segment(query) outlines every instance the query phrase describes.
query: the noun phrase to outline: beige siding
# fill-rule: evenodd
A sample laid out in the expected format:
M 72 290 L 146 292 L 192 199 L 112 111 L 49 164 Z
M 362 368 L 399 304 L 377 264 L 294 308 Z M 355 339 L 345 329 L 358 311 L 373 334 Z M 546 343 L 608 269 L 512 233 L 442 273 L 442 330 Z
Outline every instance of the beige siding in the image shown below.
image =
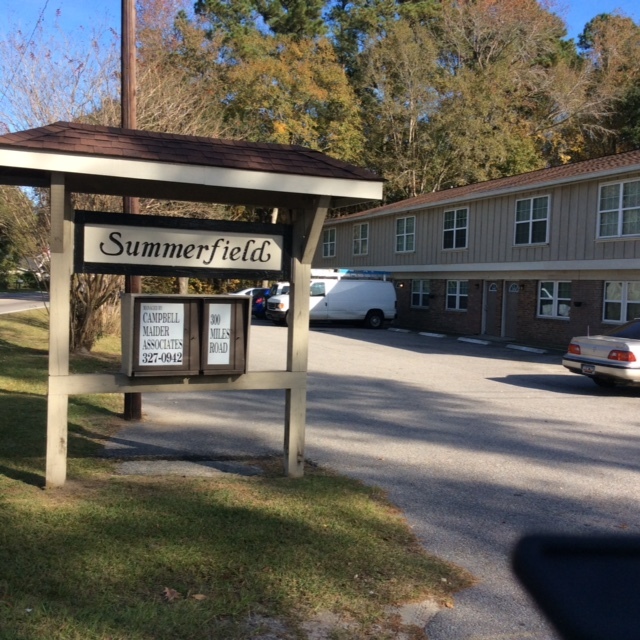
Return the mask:
M 640 258 L 640 238 L 597 240 L 599 186 L 613 180 L 592 180 L 586 182 L 518 193 L 397 214 L 336 223 L 329 220 L 324 226 L 336 228 L 336 258 L 323 260 L 320 244 L 313 265 L 320 268 L 367 268 L 416 265 L 424 268 L 430 265 L 451 265 L 493 263 L 521 263 L 576 260 L 607 260 Z M 548 233 L 549 242 L 541 245 L 519 246 L 514 245 L 516 200 L 546 195 L 551 199 Z M 443 250 L 444 211 L 468 207 L 467 249 Z M 414 252 L 396 253 L 395 222 L 397 218 L 415 216 L 416 247 Z M 369 251 L 367 256 L 354 256 L 352 252 L 353 226 L 363 222 L 369 223 Z M 638 178 L 638 173 L 614 181 Z

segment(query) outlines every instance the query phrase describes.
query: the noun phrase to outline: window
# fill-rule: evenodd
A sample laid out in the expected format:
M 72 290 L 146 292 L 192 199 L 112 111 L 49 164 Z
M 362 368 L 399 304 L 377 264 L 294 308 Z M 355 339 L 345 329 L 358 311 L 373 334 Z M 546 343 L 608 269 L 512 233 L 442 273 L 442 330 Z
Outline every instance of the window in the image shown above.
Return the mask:
M 325 282 L 312 282 L 310 289 L 310 297 L 320 297 L 325 296 L 326 291 L 325 290 Z
M 468 302 L 468 281 L 464 280 L 452 280 L 447 281 L 447 285 L 446 308 L 449 310 L 467 310 Z
M 516 201 L 515 245 L 543 243 L 547 243 L 547 234 L 549 210 L 549 197 L 547 196 L 533 198 Z
M 369 226 L 368 223 L 363 223 L 354 225 L 353 232 L 353 255 L 366 255 L 368 252 L 368 230 Z
M 614 322 L 626 322 L 636 318 L 640 318 L 640 281 L 632 281 L 630 282 L 605 282 L 604 295 L 604 320 Z
M 598 237 L 602 238 L 609 237 L 616 237 L 640 234 L 640 180 L 604 185 L 600 187 L 599 208 L 599 218 Z
M 333 228 L 323 230 L 322 253 L 322 258 L 328 258 L 335 257 L 336 253 L 336 230 L 337 229 Z
M 570 314 L 571 298 L 571 282 L 540 281 L 539 285 L 538 308 L 538 316 L 543 317 L 568 318 Z
M 467 231 L 468 209 L 461 209 L 453 211 L 446 211 L 444 214 L 444 230 L 443 249 L 449 249 L 467 248 Z
M 413 280 L 411 287 L 411 307 L 425 308 L 429 308 L 430 280 Z
M 397 218 L 396 221 L 396 252 L 410 252 L 415 250 L 415 217 Z

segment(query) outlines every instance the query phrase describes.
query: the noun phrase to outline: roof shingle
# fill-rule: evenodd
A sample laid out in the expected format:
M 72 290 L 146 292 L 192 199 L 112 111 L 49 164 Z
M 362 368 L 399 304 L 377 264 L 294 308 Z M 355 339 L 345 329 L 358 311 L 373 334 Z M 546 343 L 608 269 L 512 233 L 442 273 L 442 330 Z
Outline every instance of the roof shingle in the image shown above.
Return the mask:
M 382 182 L 382 178 L 370 171 L 330 157 L 322 153 L 300 146 L 263 143 L 253 143 L 239 140 L 229 140 L 74 123 L 60 121 L 46 126 L 0 136 L 0 148 L 5 147 L 97 156 L 148 160 L 158 162 L 174 163 L 309 176 Z
M 533 189 L 550 183 L 575 181 L 619 169 L 640 170 L 640 149 L 632 151 L 534 171 L 516 175 L 423 194 L 415 197 L 339 218 L 343 219 L 398 212 L 410 209 L 432 206 L 453 200 L 464 201 L 515 190 Z

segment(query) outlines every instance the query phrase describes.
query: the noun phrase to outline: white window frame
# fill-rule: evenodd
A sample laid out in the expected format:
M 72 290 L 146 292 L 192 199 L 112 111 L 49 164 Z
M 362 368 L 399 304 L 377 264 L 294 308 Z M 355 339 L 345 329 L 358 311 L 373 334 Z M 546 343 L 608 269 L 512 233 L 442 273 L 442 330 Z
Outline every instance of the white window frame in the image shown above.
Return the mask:
M 545 319 L 559 319 L 568 320 L 570 317 L 570 311 L 572 300 L 571 281 L 539 281 L 538 287 L 537 304 L 537 317 Z M 565 285 L 569 284 L 569 296 L 564 295 L 560 296 L 561 285 Z M 542 308 L 543 302 L 547 303 L 551 302 L 551 313 L 543 313 Z
M 528 197 L 516 200 L 515 207 L 514 240 L 514 246 L 519 246 L 540 245 L 547 244 L 549 236 L 550 210 L 551 200 L 549 195 Z M 533 241 L 533 236 L 534 224 L 542 221 L 543 219 L 545 223 L 545 236 L 544 240 Z M 534 218 L 534 202 L 538 200 L 546 200 L 546 214 L 544 218 Z M 520 203 L 529 202 L 528 213 L 528 218 L 523 220 L 518 220 L 519 208 Z M 526 225 L 528 227 L 527 242 L 518 242 L 518 229 Z
M 336 256 L 336 227 L 323 229 L 322 254 L 322 258 L 332 258 Z
M 416 216 L 406 216 L 408 217 L 396 218 L 395 225 L 396 240 L 395 251 L 397 253 L 406 253 L 415 251 L 415 240 Z M 411 221 L 411 231 L 407 231 L 409 221 Z
M 610 323 L 621 324 L 640 316 L 640 313 L 629 313 L 629 305 L 640 305 L 640 281 L 605 281 L 603 293 L 603 322 Z M 612 297 L 607 298 L 608 290 L 608 285 L 620 285 L 620 298 Z M 620 311 L 619 318 L 611 318 L 608 312 L 612 305 L 619 306 Z
M 358 223 L 353 226 L 353 255 L 368 255 L 369 228 L 369 223 Z
M 636 226 L 640 226 L 640 191 L 637 197 L 639 201 L 634 205 L 625 206 L 625 187 L 632 184 L 637 185 L 637 189 L 640 190 L 640 181 L 636 179 L 604 184 L 600 185 L 598 196 L 598 207 L 597 238 L 601 239 L 635 237 L 640 236 L 640 230 L 630 233 L 624 233 L 625 213 L 635 213 L 636 221 Z M 602 233 L 603 221 L 602 223 L 603 215 L 609 215 L 614 214 L 617 219 L 615 232 L 607 235 Z M 603 207 L 603 190 L 612 187 L 617 187 L 618 189 L 615 206 Z
M 432 281 L 428 280 L 411 280 L 411 308 L 429 308 L 430 286 Z M 415 301 L 417 295 L 417 304 Z
M 468 234 L 469 212 L 468 208 L 459 208 L 461 209 L 446 210 L 443 215 L 443 250 L 455 250 L 466 249 L 468 246 Z M 453 226 L 447 229 L 447 214 L 453 214 Z M 464 232 L 464 244 L 457 247 L 458 236 Z M 452 241 L 452 246 L 447 246 L 448 231 L 451 235 Z M 464 224 L 461 224 L 458 216 L 464 213 Z
M 450 311 L 467 311 L 468 307 L 468 302 L 469 280 L 446 280 L 446 293 L 445 308 Z M 450 303 L 450 300 L 453 300 L 453 307 Z

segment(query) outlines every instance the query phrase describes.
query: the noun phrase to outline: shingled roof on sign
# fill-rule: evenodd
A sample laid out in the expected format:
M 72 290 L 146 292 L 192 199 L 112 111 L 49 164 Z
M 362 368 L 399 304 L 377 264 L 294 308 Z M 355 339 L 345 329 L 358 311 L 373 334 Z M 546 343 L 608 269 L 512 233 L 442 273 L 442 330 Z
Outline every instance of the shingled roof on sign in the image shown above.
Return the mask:
M 128 159 L 244 170 L 338 179 L 382 182 L 381 178 L 372 172 L 330 157 L 320 152 L 300 146 L 250 142 L 237 140 L 225 140 L 202 137 L 65 122 L 57 122 L 50 125 L 0 136 L 0 148 L 17 147 L 21 149 Z

